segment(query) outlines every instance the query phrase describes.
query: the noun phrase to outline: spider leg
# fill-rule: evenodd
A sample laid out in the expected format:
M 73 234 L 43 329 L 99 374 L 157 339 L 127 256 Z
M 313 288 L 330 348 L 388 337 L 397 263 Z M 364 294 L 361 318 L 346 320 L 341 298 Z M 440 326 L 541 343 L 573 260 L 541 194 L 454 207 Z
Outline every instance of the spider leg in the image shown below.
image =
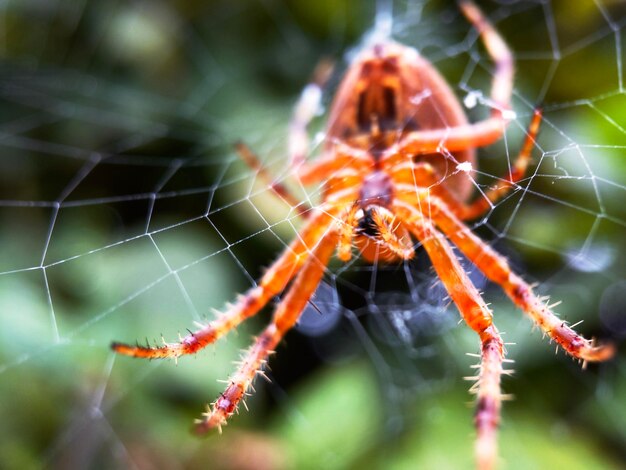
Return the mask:
M 283 200 L 290 206 L 296 210 L 298 215 L 306 218 L 312 208 L 307 203 L 301 201 L 286 187 L 281 183 L 275 180 L 274 178 L 260 160 L 258 156 L 243 142 L 237 142 L 234 147 L 241 158 L 250 168 L 258 173 L 258 174 L 279 198 Z
M 409 204 L 396 200 L 393 206 L 409 229 L 423 245 L 431 260 L 437 274 L 459 311 L 466 324 L 478 334 L 481 342 L 481 359 L 480 372 L 477 377 L 478 381 L 471 390 L 477 394 L 475 421 L 477 436 L 475 451 L 479 470 L 493 469 L 497 456 L 497 427 L 499 423 L 502 397 L 500 387 L 500 382 L 505 351 L 503 342 L 496 328 L 492 322 L 492 314 L 477 290 L 459 263 L 450 245 L 442 234 L 435 229 L 431 223 Z
M 501 114 L 502 110 L 506 110 L 510 108 L 510 100 L 512 92 L 513 76 L 514 72 L 513 59 L 513 55 L 503 39 L 477 6 L 472 1 L 466 0 L 460 1 L 460 7 L 463 13 L 479 33 L 488 52 L 495 64 L 495 69 L 491 91 L 491 99 L 495 105 L 494 114 Z
M 397 194 L 405 194 L 412 196 L 422 188 L 426 189 L 439 197 L 453 208 L 462 208 L 466 206 L 447 188 L 446 181 L 446 177 L 440 175 L 436 168 L 428 162 L 415 162 L 410 159 L 399 163 L 391 163 L 390 167 L 385 167 L 394 183 L 394 189 Z
M 534 294 L 531 287 L 518 275 L 512 271 L 507 261 L 479 238 L 466 226 L 440 201 L 436 197 L 429 200 L 430 217 L 442 231 L 484 274 L 487 278 L 501 286 L 509 298 L 521 309 L 553 340 L 557 343 L 570 355 L 584 361 L 603 361 L 612 357 L 614 353 L 614 346 L 610 344 L 595 346 L 593 341 L 585 339 L 554 314 L 546 303 Z
M 510 110 L 510 100 L 512 91 L 513 75 L 513 55 L 504 41 L 477 6 L 469 0 L 461 0 L 460 5 L 464 14 L 478 32 L 490 56 L 494 62 L 495 68 L 491 90 L 492 112 L 490 117 L 477 123 L 446 128 L 429 130 L 421 130 L 409 133 L 391 152 L 416 154 L 424 154 L 436 152 L 443 147 L 451 152 L 464 150 L 468 148 L 486 146 L 499 139 L 508 123 L 509 118 L 506 112 Z
M 310 251 L 325 235 L 327 231 L 335 222 L 333 217 L 342 209 L 343 205 L 330 207 L 325 211 L 316 211 L 309 219 L 297 238 L 288 246 L 282 254 L 268 269 L 262 277 L 257 286 L 238 298 L 235 304 L 229 306 L 228 310 L 213 321 L 175 343 L 165 343 L 161 346 L 149 346 L 131 345 L 115 342 L 111 343 L 111 348 L 117 353 L 129 356 L 154 359 L 159 358 L 177 358 L 182 355 L 193 354 L 210 344 L 214 342 L 248 318 L 254 315 L 270 301 L 273 297 L 281 292 L 302 267 L 310 256 Z
M 334 153 L 327 160 L 308 165 L 306 163 L 306 156 L 309 150 L 309 139 L 307 133 L 307 126 L 317 114 L 321 104 L 322 90 L 332 73 L 334 65 L 331 61 L 324 59 L 317 64 L 313 74 L 313 80 L 304 88 L 298 101 L 295 106 L 294 113 L 289 125 L 288 147 L 289 165 L 296 170 L 296 177 L 305 185 L 313 181 L 320 181 L 326 176 L 337 171 L 337 159 Z M 236 149 L 243 161 L 263 178 L 278 197 L 282 199 L 292 207 L 296 208 L 299 215 L 306 218 L 310 208 L 308 204 L 302 202 L 296 197 L 283 185 L 275 180 L 262 163 L 256 154 L 243 142 L 236 143 Z
M 477 430 L 477 437 L 475 451 L 479 470 L 494 468 L 497 457 L 497 429 L 500 421 L 502 397 L 500 384 L 501 376 L 505 372 L 502 367 L 505 353 L 504 344 L 498 331 L 495 326 L 492 325 L 479 333 L 481 344 L 481 355 L 480 371 L 475 384 L 471 389 L 477 396 L 475 415 L 475 426 Z
M 305 164 L 307 154 L 309 150 L 309 139 L 307 133 L 307 126 L 317 114 L 321 104 L 322 95 L 322 91 L 332 72 L 333 68 L 332 62 L 325 60 L 321 60 L 316 67 L 313 74 L 313 79 L 303 90 L 294 110 L 293 116 L 289 125 L 288 148 L 290 166 L 294 168 L 299 168 Z
M 348 209 L 339 228 L 339 238 L 337 250 L 337 255 L 340 260 L 344 262 L 350 261 L 352 254 L 352 242 L 354 230 L 357 223 L 356 215 L 359 208 L 358 204 L 354 203 Z
M 386 163 L 394 180 L 407 185 L 406 189 L 413 193 L 415 187 L 428 187 L 437 196 L 441 198 L 457 217 L 463 220 L 470 220 L 480 216 L 493 207 L 493 204 L 507 194 L 524 176 L 531 160 L 531 154 L 541 122 L 542 116 L 541 110 L 536 109 L 528 129 L 522 148 L 514 161 L 508 176 L 501 178 L 503 184 L 489 190 L 469 205 L 461 201 L 443 184 L 445 180 L 429 162 L 414 162 L 410 160 L 397 164 L 394 158 Z
M 293 327 L 322 278 L 328 262 L 338 242 L 338 233 L 335 226 L 331 226 L 320 240 L 317 246 L 296 277 L 285 297 L 277 306 L 271 322 L 258 337 L 253 345 L 242 360 L 239 370 L 232 376 L 226 389 L 207 412 L 196 423 L 195 430 L 199 433 L 204 433 L 215 426 L 219 429 L 236 410 L 240 401 L 244 398 L 251 384 L 257 373 L 261 373 L 268 356 L 273 352 L 287 331 Z
M 466 220 L 474 219 L 480 216 L 492 208 L 494 203 L 500 199 L 505 195 L 525 176 L 528 166 L 531 161 L 531 153 L 534 146 L 541 122 L 542 117 L 542 113 L 540 109 L 536 109 L 528 129 L 527 134 L 520 152 L 514 161 L 509 175 L 501 178 L 503 184 L 489 190 L 483 195 L 470 204 L 461 206 L 459 211 L 461 219 Z
M 368 152 L 364 150 L 355 148 L 343 143 L 335 143 L 331 150 L 326 152 L 316 160 L 300 167 L 297 170 L 297 177 L 302 184 L 307 186 L 317 182 L 323 181 L 334 176 L 339 172 L 348 169 L 362 173 L 367 173 L 373 166 L 373 162 Z
M 501 117 L 493 117 L 477 123 L 463 125 L 447 128 L 415 131 L 406 135 L 398 144 L 391 147 L 385 152 L 385 156 L 399 153 L 403 154 L 418 155 L 437 153 L 443 150 L 450 152 L 462 151 L 471 148 L 486 146 L 491 144 L 500 139 L 508 122 Z

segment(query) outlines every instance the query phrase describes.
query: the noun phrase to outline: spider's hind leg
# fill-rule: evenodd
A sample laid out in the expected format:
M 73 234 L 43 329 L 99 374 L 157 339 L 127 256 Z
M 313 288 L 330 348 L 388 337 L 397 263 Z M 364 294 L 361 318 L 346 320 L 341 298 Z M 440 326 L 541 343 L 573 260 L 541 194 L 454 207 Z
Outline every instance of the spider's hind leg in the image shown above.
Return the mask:
M 322 92 L 332 73 L 334 66 L 333 62 L 327 59 L 322 59 L 315 68 L 311 82 L 304 88 L 298 101 L 295 106 L 293 114 L 289 126 L 289 136 L 288 143 L 289 163 L 291 167 L 298 168 L 306 163 L 306 157 L 309 150 L 309 139 L 307 133 L 307 128 L 310 123 L 318 113 L 322 100 Z

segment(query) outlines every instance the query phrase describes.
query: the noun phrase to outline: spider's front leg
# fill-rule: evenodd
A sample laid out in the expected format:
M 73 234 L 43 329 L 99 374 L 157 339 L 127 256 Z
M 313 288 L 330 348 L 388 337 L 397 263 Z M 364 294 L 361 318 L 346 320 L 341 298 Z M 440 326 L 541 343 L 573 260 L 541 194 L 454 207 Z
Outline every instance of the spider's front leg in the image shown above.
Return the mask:
M 129 356 L 153 359 L 162 358 L 177 358 L 182 355 L 193 354 L 220 338 L 248 318 L 255 315 L 269 300 L 282 291 L 301 268 L 310 255 L 310 251 L 324 235 L 329 228 L 335 224 L 334 218 L 340 211 L 342 207 L 328 206 L 323 206 L 320 210 L 316 211 L 309 219 L 297 238 L 288 246 L 282 254 L 267 270 L 256 287 L 251 289 L 245 294 L 239 297 L 234 305 L 229 306 L 228 310 L 213 321 L 175 343 L 165 343 L 161 346 L 149 346 L 131 345 L 115 342 L 111 344 L 111 348 L 117 353 Z
M 566 322 L 556 316 L 544 302 L 533 293 L 532 289 L 520 276 L 513 272 L 505 258 L 497 253 L 475 235 L 437 198 L 429 198 L 430 217 L 436 224 L 463 253 L 471 261 L 480 269 L 487 278 L 501 286 L 509 298 L 533 320 L 542 330 L 546 334 L 563 348 L 570 355 L 584 361 L 603 361 L 611 358 L 614 353 L 614 346 L 610 344 L 595 346 L 592 341 L 587 340 L 568 326 Z
M 467 325 L 479 335 L 481 346 L 481 363 L 477 383 L 471 389 L 477 396 L 475 419 L 477 438 L 475 451 L 479 470 L 486 470 L 494 467 L 497 456 L 497 427 L 499 423 L 502 396 L 500 388 L 500 381 L 503 370 L 502 365 L 505 353 L 503 341 L 492 321 L 492 314 L 477 290 L 459 263 L 450 245 L 442 234 L 437 231 L 428 220 L 410 205 L 397 200 L 394 203 L 394 209 L 400 216 L 409 229 L 423 245 L 437 274 Z
M 287 331 L 293 327 L 320 282 L 330 258 L 335 249 L 339 238 L 336 225 L 334 223 L 323 236 L 298 274 L 283 300 L 277 306 L 270 324 L 257 338 L 251 349 L 247 352 L 241 363 L 239 370 L 232 376 L 226 389 L 207 412 L 196 423 L 195 430 L 199 433 L 204 433 L 211 429 L 217 427 L 221 432 L 221 427 L 237 409 L 238 405 L 244 398 L 256 374 L 261 373 L 268 356 L 273 352 Z
M 295 175 L 302 173 L 305 178 L 312 172 L 315 176 L 321 172 L 317 167 L 311 171 L 306 163 L 306 156 L 309 150 L 309 139 L 307 133 L 307 127 L 317 114 L 321 106 L 322 90 L 332 74 L 334 64 L 328 60 L 321 60 L 315 68 L 312 81 L 304 88 L 299 99 L 294 108 L 294 112 L 289 125 L 289 137 L 288 144 L 289 166 L 296 169 Z M 297 211 L 298 215 L 307 218 L 310 213 L 311 207 L 305 202 L 300 201 L 286 186 L 275 180 L 252 149 L 242 142 L 236 142 L 235 148 L 243 162 L 253 170 L 258 172 L 259 176 L 263 179 L 274 193 Z

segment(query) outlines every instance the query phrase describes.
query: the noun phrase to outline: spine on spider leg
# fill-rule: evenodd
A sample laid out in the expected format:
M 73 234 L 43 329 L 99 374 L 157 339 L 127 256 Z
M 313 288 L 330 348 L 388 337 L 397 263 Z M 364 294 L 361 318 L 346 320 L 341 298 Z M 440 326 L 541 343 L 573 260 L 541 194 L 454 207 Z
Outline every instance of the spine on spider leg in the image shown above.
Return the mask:
M 593 340 L 588 340 L 580 335 L 552 312 L 549 305 L 545 303 L 533 293 L 531 287 L 520 277 L 514 273 L 510 273 L 506 282 L 502 284 L 504 290 L 517 306 L 526 312 L 543 331 L 569 354 L 574 357 L 586 361 L 598 362 L 610 359 L 615 354 L 615 347 L 611 344 L 595 346 Z
M 194 332 L 190 331 L 187 336 L 180 338 L 179 342 L 171 343 L 163 341 L 163 346 L 153 346 L 129 345 L 117 342 L 111 343 L 111 348 L 117 353 L 133 357 L 154 359 L 169 358 L 177 358 L 183 355 L 193 354 L 210 344 L 216 341 L 247 318 L 255 314 L 270 298 L 266 289 L 261 286 L 251 289 L 245 296 L 240 296 L 235 304 L 229 305 L 226 313 L 221 314 L 213 321 Z

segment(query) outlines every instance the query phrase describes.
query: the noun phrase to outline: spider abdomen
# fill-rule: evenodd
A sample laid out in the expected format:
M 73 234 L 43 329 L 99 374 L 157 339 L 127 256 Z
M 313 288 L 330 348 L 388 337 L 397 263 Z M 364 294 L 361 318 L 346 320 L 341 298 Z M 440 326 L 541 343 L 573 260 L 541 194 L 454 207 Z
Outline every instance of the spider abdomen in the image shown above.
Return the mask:
M 453 91 L 433 65 L 413 48 L 392 41 L 382 44 L 377 44 L 364 50 L 354 61 L 340 84 L 331 106 L 327 131 L 327 141 L 330 145 L 337 140 L 344 141 L 371 153 L 375 160 L 387 149 L 393 146 L 407 134 L 417 130 L 431 130 L 452 128 L 468 124 L 465 113 Z M 427 161 L 437 169 L 440 174 L 446 175 L 449 188 L 460 200 L 466 200 L 471 193 L 473 186 L 465 174 L 453 174 L 458 163 L 469 162 L 475 167 L 475 150 L 469 147 L 463 150 L 451 152 L 455 164 L 450 165 L 450 159 L 439 153 L 423 154 L 419 158 Z

